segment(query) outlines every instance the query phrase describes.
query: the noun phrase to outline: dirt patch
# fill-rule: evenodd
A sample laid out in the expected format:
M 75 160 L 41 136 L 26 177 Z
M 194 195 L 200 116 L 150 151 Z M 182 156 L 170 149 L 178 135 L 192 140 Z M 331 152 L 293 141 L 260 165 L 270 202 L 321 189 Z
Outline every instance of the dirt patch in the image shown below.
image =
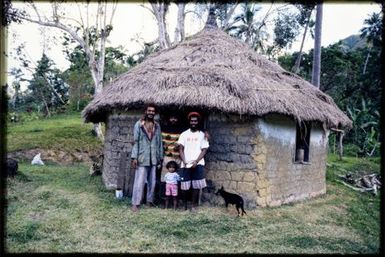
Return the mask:
M 90 152 L 84 151 L 86 152 L 77 151 L 74 153 L 69 153 L 59 150 L 49 150 L 37 148 L 35 149 L 31 149 L 12 152 L 8 153 L 6 157 L 16 159 L 19 161 L 31 161 L 36 154 L 41 153 L 41 158 L 44 162 L 48 161 L 66 165 L 78 163 L 84 163 L 91 164 L 92 162 L 91 156 L 95 155 L 99 155 L 102 153 L 97 151 Z

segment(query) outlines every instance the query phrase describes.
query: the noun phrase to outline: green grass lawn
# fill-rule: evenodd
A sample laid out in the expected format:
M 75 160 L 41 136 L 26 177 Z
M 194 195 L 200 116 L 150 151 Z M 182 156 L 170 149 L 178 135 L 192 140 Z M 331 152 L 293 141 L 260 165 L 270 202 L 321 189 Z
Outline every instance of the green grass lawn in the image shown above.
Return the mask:
M 171 252 L 186 253 L 371 253 L 379 253 L 380 237 L 380 197 L 354 191 L 341 184 L 336 174 L 380 172 L 380 158 L 358 159 L 346 156 L 342 162 L 334 155 L 329 155 L 327 175 L 327 194 L 311 200 L 279 207 L 247 210 L 248 215 L 241 218 L 236 217 L 236 211 L 232 205 L 227 212 L 223 206 L 202 206 L 197 214 L 181 211 L 166 210 L 158 208 L 144 208 L 137 214 L 130 211 L 129 198 L 119 201 L 114 198 L 114 193 L 105 189 L 100 177 L 89 177 L 88 166 L 83 164 L 68 166 L 47 162 L 45 166 L 33 166 L 26 163 L 20 163 L 18 176 L 7 179 L 7 202 L 5 235 L 6 251 L 10 253 L 53 252 L 98 252 L 167 253 Z M 91 124 L 83 124 L 79 113 L 59 115 L 49 119 L 43 119 L 8 125 L 7 139 L 9 152 L 36 148 L 65 151 L 69 153 L 76 151 L 88 152 L 102 148 L 101 142 L 90 134 Z
M 185 253 L 378 253 L 380 241 L 380 198 L 354 191 L 335 181 L 335 173 L 340 173 L 341 167 L 353 171 L 356 165 L 378 169 L 380 160 L 358 160 L 350 158 L 343 162 L 337 161 L 334 156 L 330 156 L 329 161 L 332 165 L 328 169 L 327 194 L 311 200 L 279 207 L 247 210 L 248 216 L 237 218 L 235 208 L 231 206 L 227 212 L 223 206 L 212 207 L 202 206 L 197 214 L 183 211 L 175 211 L 156 208 L 143 208 L 138 214 L 130 211 L 129 199 L 125 198 L 121 201 L 114 199 L 114 192 L 105 190 L 100 177 L 89 177 L 87 166 L 60 166 L 56 165 L 34 166 L 27 164 L 20 164 L 20 175 L 7 179 L 8 187 L 7 192 L 8 208 L 6 212 L 6 252 L 14 253 L 27 252 L 110 252 L 119 253 L 123 252 L 166 253 L 172 252 Z
M 22 150 L 35 149 L 35 148 L 55 150 L 61 150 L 71 154 L 76 151 L 85 152 L 92 152 L 96 150 L 101 150 L 102 146 L 101 142 L 95 137 L 91 133 L 92 124 L 88 123 L 83 123 L 80 113 L 74 113 L 57 115 L 47 119 L 41 119 L 17 123 L 8 123 L 7 140 L 7 148 L 8 152 L 12 152 Z

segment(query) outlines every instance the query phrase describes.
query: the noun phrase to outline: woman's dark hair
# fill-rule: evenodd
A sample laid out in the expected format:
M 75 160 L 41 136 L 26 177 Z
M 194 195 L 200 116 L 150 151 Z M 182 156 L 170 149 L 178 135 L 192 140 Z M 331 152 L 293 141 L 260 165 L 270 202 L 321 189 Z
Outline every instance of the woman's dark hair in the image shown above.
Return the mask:
M 170 161 L 166 164 L 166 168 L 169 169 L 170 167 L 174 167 L 176 171 L 177 168 L 178 170 L 178 164 L 174 161 Z

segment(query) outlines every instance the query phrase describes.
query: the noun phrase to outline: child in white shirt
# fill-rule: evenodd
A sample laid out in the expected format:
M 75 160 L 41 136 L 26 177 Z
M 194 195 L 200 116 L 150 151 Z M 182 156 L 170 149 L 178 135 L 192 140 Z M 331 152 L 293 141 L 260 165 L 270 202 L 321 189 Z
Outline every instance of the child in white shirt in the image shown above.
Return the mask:
M 166 164 L 166 167 L 168 171 L 165 175 L 164 179 L 166 183 L 166 189 L 165 193 L 166 197 L 165 203 L 165 207 L 167 210 L 170 196 L 172 196 L 173 200 L 173 206 L 175 211 L 176 209 L 177 202 L 178 188 L 178 182 L 180 179 L 180 177 L 176 171 L 178 169 L 178 165 L 175 161 L 171 161 Z

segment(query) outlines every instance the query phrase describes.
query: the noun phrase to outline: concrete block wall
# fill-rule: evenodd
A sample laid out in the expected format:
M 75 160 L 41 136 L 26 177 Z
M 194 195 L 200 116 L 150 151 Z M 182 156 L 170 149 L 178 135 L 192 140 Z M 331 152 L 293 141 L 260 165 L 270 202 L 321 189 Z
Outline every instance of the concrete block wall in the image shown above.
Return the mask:
M 255 118 L 240 117 L 236 115 L 216 114 L 211 114 L 207 120 L 207 128 L 210 134 L 210 147 L 205 159 L 206 161 L 206 178 L 212 181 L 214 186 L 218 189 L 223 186 L 226 191 L 239 194 L 244 198 L 246 207 L 253 208 L 257 206 L 257 191 L 266 181 L 262 174 L 264 167 L 264 158 L 261 157 L 264 150 L 262 146 L 258 145 L 256 138 L 258 131 Z M 221 201 L 220 197 L 203 194 L 208 201 L 216 205 Z
M 127 113 L 116 113 L 109 115 L 106 124 L 106 132 L 103 153 L 104 153 L 103 170 L 102 178 L 107 189 L 124 188 L 125 184 L 130 177 L 130 157 L 133 144 L 133 128 L 137 120 L 142 116 L 142 112 L 136 111 L 132 111 Z

